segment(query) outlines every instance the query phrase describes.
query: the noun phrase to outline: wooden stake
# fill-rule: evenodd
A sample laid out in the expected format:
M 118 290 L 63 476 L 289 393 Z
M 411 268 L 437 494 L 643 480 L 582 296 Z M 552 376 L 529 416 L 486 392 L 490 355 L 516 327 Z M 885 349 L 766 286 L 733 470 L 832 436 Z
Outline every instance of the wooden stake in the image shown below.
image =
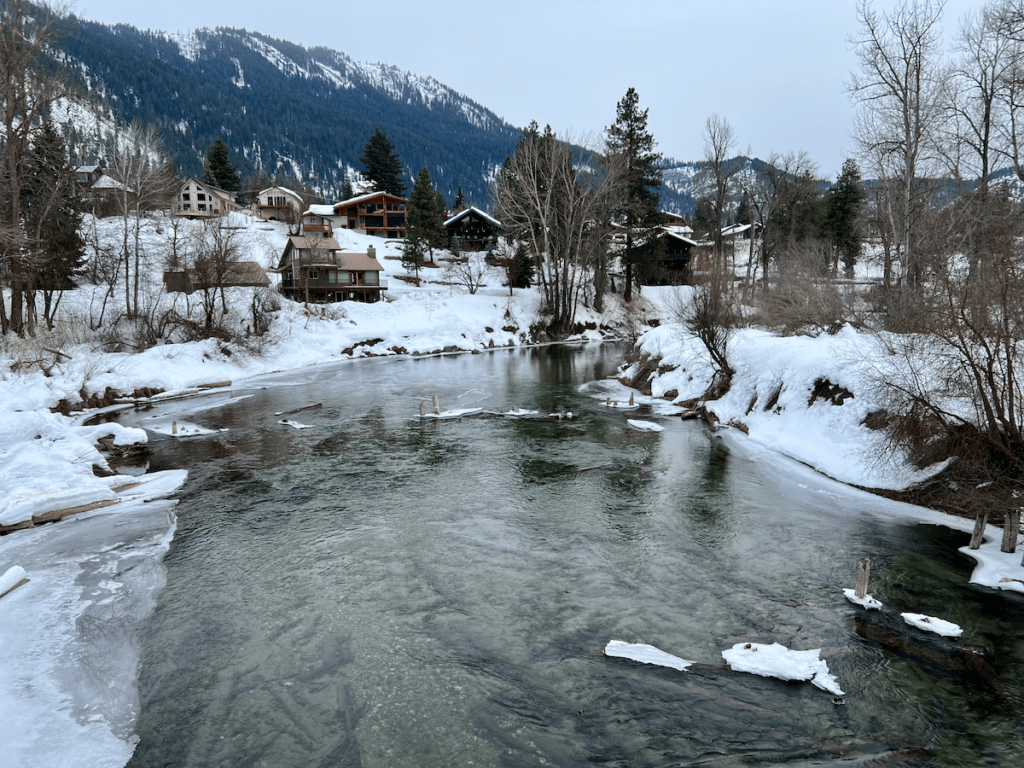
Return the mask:
M 859 598 L 863 598 L 867 595 L 867 591 L 870 577 L 870 557 L 865 557 L 858 563 L 858 567 L 855 591 L 855 596 Z
M 1020 523 L 1020 510 L 1017 509 L 1012 511 L 1008 511 L 1004 517 L 1001 551 L 1007 553 L 1014 553 L 1016 549 Z
M 172 420 L 172 435 L 176 435 L 177 431 L 176 421 Z
M 631 392 L 630 395 L 629 401 L 629 405 L 632 406 L 635 404 L 634 401 L 634 393 Z
M 976 516 L 975 527 L 970 542 L 969 549 L 976 550 L 980 548 L 987 523 L 988 516 L 988 512 L 979 512 Z
M 433 414 L 440 414 L 439 402 L 436 393 L 433 396 Z
M 421 401 L 419 405 L 419 414 L 421 417 L 426 415 L 426 405 L 425 401 Z

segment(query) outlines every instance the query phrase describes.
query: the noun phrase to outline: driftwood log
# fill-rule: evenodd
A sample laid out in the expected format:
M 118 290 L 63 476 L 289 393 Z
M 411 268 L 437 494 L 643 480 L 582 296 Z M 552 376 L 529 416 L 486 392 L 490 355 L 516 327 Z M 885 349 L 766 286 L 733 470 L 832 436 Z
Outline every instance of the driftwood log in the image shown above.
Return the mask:
M 987 523 L 988 517 L 988 512 L 979 512 L 976 517 L 975 524 L 969 546 L 970 550 L 976 550 L 980 548 Z

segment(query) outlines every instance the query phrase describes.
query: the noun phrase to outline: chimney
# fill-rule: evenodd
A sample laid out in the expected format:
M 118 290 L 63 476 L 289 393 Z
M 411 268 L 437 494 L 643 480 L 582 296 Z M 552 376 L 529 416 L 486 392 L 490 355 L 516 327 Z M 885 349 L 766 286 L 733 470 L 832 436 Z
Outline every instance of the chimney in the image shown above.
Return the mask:
M 367 254 L 369 258 L 374 259 L 376 255 L 376 251 L 374 246 L 370 245 L 367 249 Z

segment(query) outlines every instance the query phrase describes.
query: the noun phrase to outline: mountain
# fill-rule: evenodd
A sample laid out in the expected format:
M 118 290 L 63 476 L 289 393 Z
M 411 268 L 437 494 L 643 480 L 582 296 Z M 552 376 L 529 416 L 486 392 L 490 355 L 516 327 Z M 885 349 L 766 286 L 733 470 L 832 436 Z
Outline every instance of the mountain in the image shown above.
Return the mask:
M 336 199 L 346 168 L 363 169 L 358 159 L 376 126 L 387 132 L 411 179 L 425 165 L 449 201 L 460 185 L 468 202 L 485 206 L 489 200 L 489 181 L 498 165 L 510 154 L 521 131 L 477 103 L 432 78 L 414 75 L 384 64 L 356 63 L 343 53 L 319 47 L 309 49 L 255 32 L 226 28 L 199 30 L 184 38 L 140 30 L 127 25 L 108 26 L 75 18 L 62 44 L 65 60 L 86 91 L 103 99 L 122 120 L 138 119 L 161 127 L 165 144 L 184 174 L 198 175 L 207 148 L 218 138 L 226 140 L 243 177 L 254 170 L 292 175 L 316 186 L 327 199 Z

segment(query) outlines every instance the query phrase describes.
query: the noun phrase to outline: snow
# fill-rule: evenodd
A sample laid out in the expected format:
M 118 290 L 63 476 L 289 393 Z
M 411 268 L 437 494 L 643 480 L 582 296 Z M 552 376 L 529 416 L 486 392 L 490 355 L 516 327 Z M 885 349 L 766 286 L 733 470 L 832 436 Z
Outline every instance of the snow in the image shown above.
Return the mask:
M 11 590 L 23 580 L 27 577 L 27 573 L 23 567 L 15 565 L 7 569 L 0 577 L 0 597 Z
M 627 424 L 631 427 L 637 430 L 652 432 L 659 432 L 664 431 L 664 427 L 655 423 L 647 421 L 627 419 Z
M 935 633 L 945 637 L 960 637 L 963 631 L 962 628 L 955 624 L 939 618 L 927 616 L 923 614 L 909 613 L 901 613 L 902 618 L 910 625 L 922 630 Z
M 858 597 L 855 593 L 855 589 L 843 588 L 843 595 L 851 602 L 867 609 L 872 610 L 877 610 L 883 608 L 883 604 L 868 593 L 863 597 Z
M 462 408 L 443 411 L 436 413 L 430 413 L 419 415 L 419 419 L 436 419 L 441 420 L 461 418 L 466 416 L 475 415 L 483 412 L 483 408 Z
M 694 663 L 672 655 L 646 644 L 633 644 L 617 640 L 610 640 L 604 651 L 605 655 L 610 657 L 625 658 L 642 663 L 666 667 L 684 671 Z
M 289 419 L 285 418 L 286 419 L 282 419 L 277 423 L 284 425 L 292 427 L 300 430 L 313 428 L 313 425 L 306 424 Z
M 228 431 L 225 429 L 213 429 L 201 426 L 190 422 L 180 421 L 168 421 L 155 424 L 147 425 L 148 430 L 161 435 L 177 438 L 181 438 L 210 435 Z
M 0 599 L 0 712 L 4 713 L 4 734 L 0 765 L 36 768 L 64 765 L 79 768 L 115 768 L 127 764 L 137 738 L 134 733 L 140 706 L 137 688 L 138 648 L 134 636 L 143 618 L 152 610 L 154 594 L 164 585 L 165 572 L 161 562 L 174 528 L 173 501 L 145 501 L 146 492 L 120 504 L 0 538 L 0 567 L 15 561 L 31 575 L 28 583 Z M 170 493 L 170 482 L 151 490 Z
M 843 695 L 836 678 L 829 673 L 827 663 L 820 658 L 820 649 L 801 651 L 794 651 L 780 644 L 738 643 L 730 649 L 722 651 L 722 656 L 734 671 L 746 672 L 766 677 L 773 677 L 783 680 L 809 680 L 816 686 L 835 695 Z

